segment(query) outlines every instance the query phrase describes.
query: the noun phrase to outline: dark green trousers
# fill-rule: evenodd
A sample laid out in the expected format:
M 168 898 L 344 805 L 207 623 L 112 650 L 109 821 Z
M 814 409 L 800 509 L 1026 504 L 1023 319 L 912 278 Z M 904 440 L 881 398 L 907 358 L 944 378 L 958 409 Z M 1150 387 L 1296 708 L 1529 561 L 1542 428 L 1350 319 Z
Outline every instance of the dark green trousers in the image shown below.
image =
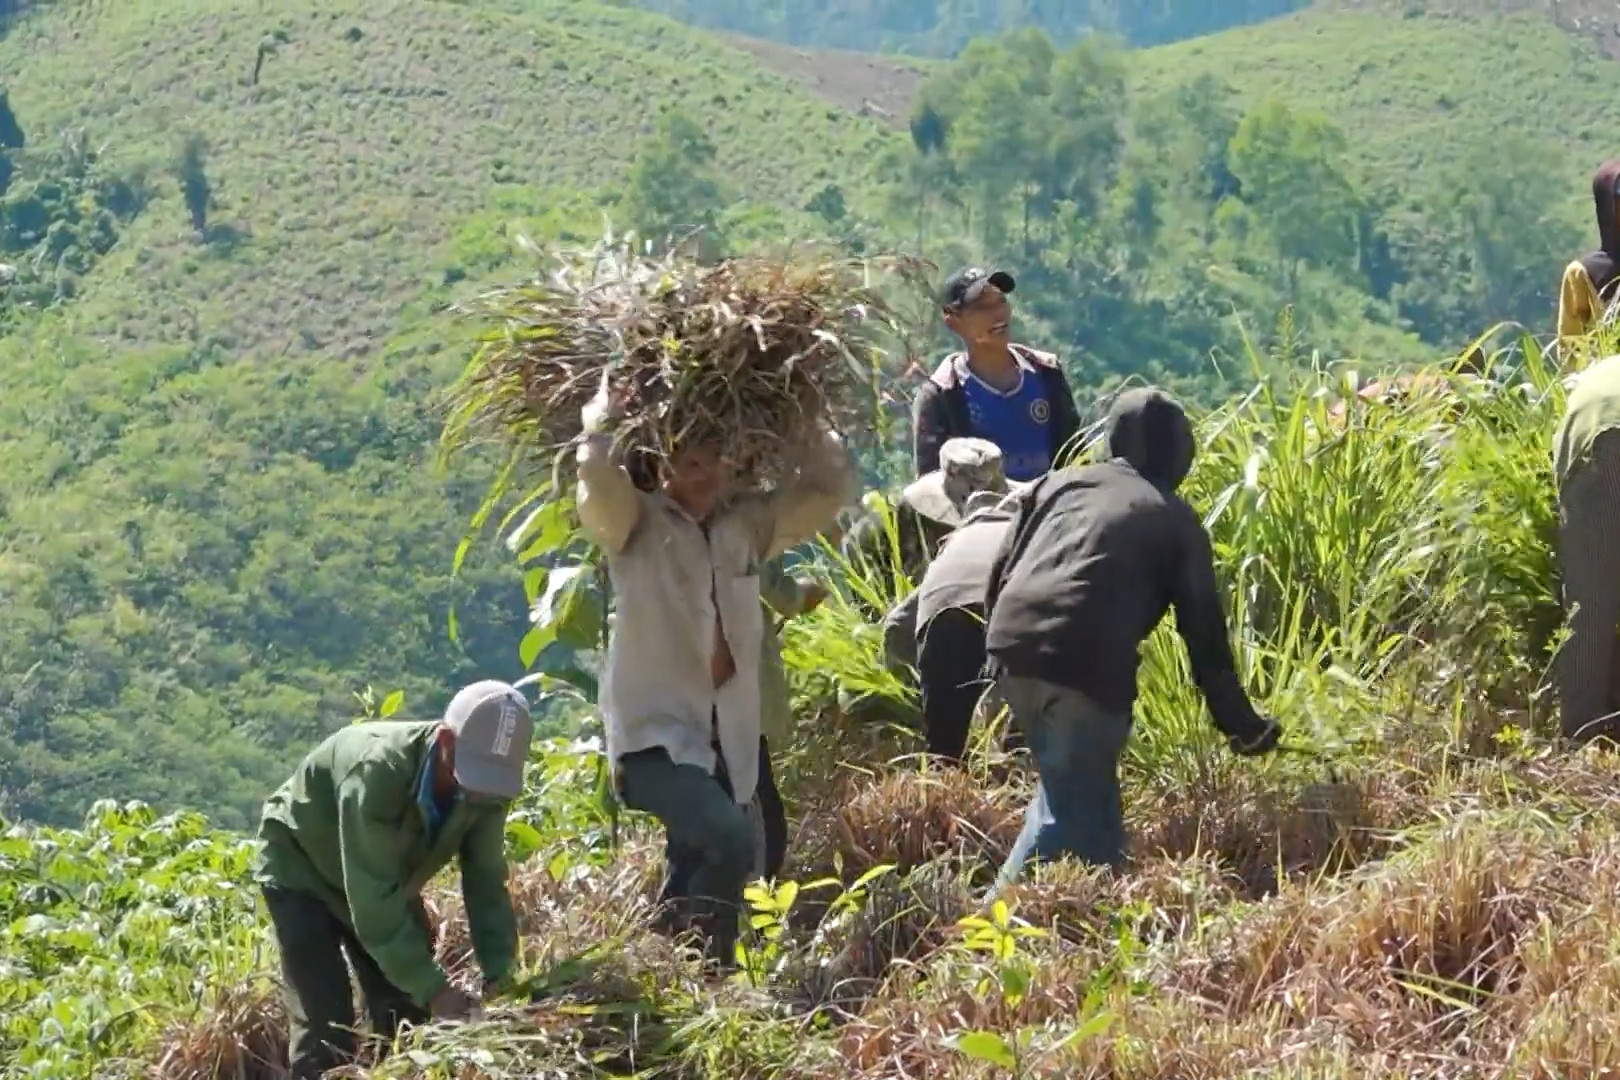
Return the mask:
M 378 1037 L 391 1042 L 403 1023 L 420 1024 L 429 1020 L 429 1011 L 416 1005 L 405 993 L 390 983 L 347 925 L 320 898 L 302 892 L 266 887 L 262 892 L 279 946 L 290 1039 L 290 1065 L 292 1080 L 318 1080 L 327 1071 L 347 1063 L 354 1056 L 356 1018 L 349 968 L 351 964 L 363 995 L 371 1028 Z
M 695 928 L 703 939 L 708 959 L 726 968 L 733 964 L 745 886 L 753 867 L 755 850 L 753 827 L 744 809 L 736 803 L 724 771 L 718 778 L 699 767 L 674 763 L 661 746 L 624 755 L 619 759 L 623 803 L 629 808 L 652 814 L 666 829 L 666 878 L 660 901 L 671 929 Z

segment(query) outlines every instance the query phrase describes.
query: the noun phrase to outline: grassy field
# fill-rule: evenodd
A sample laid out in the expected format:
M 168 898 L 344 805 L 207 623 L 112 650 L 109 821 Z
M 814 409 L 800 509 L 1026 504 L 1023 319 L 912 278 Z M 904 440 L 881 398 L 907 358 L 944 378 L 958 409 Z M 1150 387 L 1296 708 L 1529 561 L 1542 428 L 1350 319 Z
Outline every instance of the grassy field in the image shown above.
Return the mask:
M 1540 14 L 1397 18 L 1385 13 L 1312 10 L 1258 25 L 1143 52 L 1135 72 L 1139 85 L 1208 72 L 1231 82 L 1242 94 L 1255 98 L 1277 96 L 1292 105 L 1322 111 L 1345 129 L 1364 167 L 1376 182 L 1407 193 L 1432 193 L 1437 176 L 1468 161 L 1478 150 L 1506 137 L 1536 137 L 1563 155 L 1556 167 L 1571 177 L 1570 211 L 1590 223 L 1589 174 L 1617 149 L 1602 127 L 1586 120 L 1601 113 L 1614 67 L 1591 43 L 1564 33 Z
M 782 772 L 794 822 L 788 882 L 755 889 L 746 970 L 724 986 L 702 981 L 691 959 L 645 928 L 660 855 L 655 833 L 633 815 L 617 838 L 594 799 L 595 751 L 559 741 L 536 747 L 528 788 L 509 833 L 523 941 L 524 990 L 474 1026 L 420 1030 L 366 1076 L 420 1080 L 505 1080 L 520 1077 L 1071 1077 L 1176 1080 L 1252 1077 L 1594 1078 L 1620 1066 L 1620 1044 L 1605 1022 L 1620 1001 L 1611 923 L 1620 850 L 1619 760 L 1553 747 L 1543 686 L 1555 633 L 1548 447 L 1564 388 L 1534 349 L 1504 348 L 1484 376 L 1458 376 L 1442 392 L 1334 418 L 1328 406 L 1345 373 L 1312 374 L 1278 396 L 1261 391 L 1199 418 L 1201 454 L 1186 490 L 1213 534 L 1241 668 L 1260 705 L 1287 725 L 1289 751 L 1255 763 L 1230 756 L 1210 728 L 1169 627 L 1148 642 L 1126 782 L 1133 865 L 1117 879 L 1057 864 L 990 905 L 983 890 L 1016 833 L 1029 787 L 1026 763 L 989 752 L 995 732 L 982 731 L 966 773 L 921 767 L 914 734 L 878 731 L 840 713 L 837 694 L 875 670 L 880 636 L 842 595 L 789 626 L 786 655 L 801 720 Z M 250 914 L 239 841 L 194 819 L 105 805 L 77 832 L 14 830 L 0 844 L 0 960 L 10 973 L 0 1042 L 17 1076 L 272 1080 L 284 1043 L 263 924 Z M 433 894 L 445 962 L 464 965 L 468 945 L 453 878 Z M 61 1038 L 28 1041 L 42 1023 Z

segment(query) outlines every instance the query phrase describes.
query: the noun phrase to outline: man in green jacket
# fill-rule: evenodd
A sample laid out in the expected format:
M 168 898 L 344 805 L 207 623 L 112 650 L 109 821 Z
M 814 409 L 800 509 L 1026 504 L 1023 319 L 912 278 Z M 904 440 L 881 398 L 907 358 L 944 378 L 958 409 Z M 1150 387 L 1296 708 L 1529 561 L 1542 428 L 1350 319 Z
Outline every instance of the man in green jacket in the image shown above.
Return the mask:
M 509 803 L 519 794 L 533 726 L 525 697 L 507 683 L 485 680 L 459 691 L 440 722 L 373 721 L 348 726 L 324 740 L 265 804 L 259 834 L 261 849 L 255 871 L 278 940 L 290 1027 L 290 1063 L 293 1080 L 315 1080 L 353 1055 L 355 1015 L 346 955 L 360 984 L 374 1032 L 392 1040 L 402 1023 L 467 1017 L 478 1001 L 452 983 L 436 962 L 420 891 L 452 858 L 457 856 L 473 946 L 488 987 L 506 978 L 514 964 L 517 944 L 514 915 L 506 885 L 504 830 Z
M 1576 376 L 1555 441 L 1554 465 L 1559 511 L 1558 558 L 1570 634 L 1555 660 L 1563 736 L 1578 742 L 1600 737 L 1620 741 L 1620 663 L 1617 659 L 1617 625 L 1620 621 L 1620 355 L 1597 362 Z

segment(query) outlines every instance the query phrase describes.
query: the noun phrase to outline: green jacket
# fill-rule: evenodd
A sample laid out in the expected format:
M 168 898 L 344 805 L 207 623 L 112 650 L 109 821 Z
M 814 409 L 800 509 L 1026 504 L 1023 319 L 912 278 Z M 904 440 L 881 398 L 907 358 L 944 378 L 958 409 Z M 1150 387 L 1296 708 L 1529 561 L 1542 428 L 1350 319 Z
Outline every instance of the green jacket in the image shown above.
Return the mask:
M 1565 414 L 1558 428 L 1554 445 L 1554 473 L 1558 485 L 1561 489 L 1572 472 L 1586 462 L 1598 437 L 1608 431 L 1620 429 L 1620 357 L 1612 357 L 1598 362 L 1580 373 L 1567 397 Z
M 428 932 L 414 911 L 425 884 L 456 855 L 460 858 L 462 886 L 475 954 L 487 979 L 501 979 L 511 970 L 516 951 L 515 919 L 506 885 L 505 835 L 506 806 L 458 801 L 435 836 L 430 839 L 425 812 L 416 799 L 418 783 L 438 722 L 373 721 L 351 725 L 331 735 L 307 756 L 292 778 L 265 803 L 259 833 L 261 848 L 253 876 L 260 884 L 318 895 L 347 924 L 390 982 L 425 1006 L 448 982 L 434 958 Z

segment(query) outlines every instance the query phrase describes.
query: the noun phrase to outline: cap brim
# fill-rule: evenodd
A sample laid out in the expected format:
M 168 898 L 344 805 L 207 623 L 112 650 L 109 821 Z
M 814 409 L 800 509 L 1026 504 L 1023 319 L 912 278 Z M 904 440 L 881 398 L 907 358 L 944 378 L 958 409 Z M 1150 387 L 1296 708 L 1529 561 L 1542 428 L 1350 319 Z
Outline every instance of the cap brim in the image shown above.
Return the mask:
M 1016 287 L 1016 280 L 1011 274 L 1004 271 L 994 271 L 985 280 L 1004 294 L 1010 294 L 1014 292 Z
M 951 501 L 945 491 L 943 474 L 936 471 L 911 482 L 902 492 L 901 501 L 917 513 L 937 523 L 953 527 L 961 522 L 961 512 Z
M 458 785 L 468 794 L 502 799 L 508 801 L 515 799 L 522 791 L 523 771 L 521 761 L 514 768 L 511 762 L 493 759 L 481 755 L 461 753 L 459 746 L 454 763 L 454 777 Z

